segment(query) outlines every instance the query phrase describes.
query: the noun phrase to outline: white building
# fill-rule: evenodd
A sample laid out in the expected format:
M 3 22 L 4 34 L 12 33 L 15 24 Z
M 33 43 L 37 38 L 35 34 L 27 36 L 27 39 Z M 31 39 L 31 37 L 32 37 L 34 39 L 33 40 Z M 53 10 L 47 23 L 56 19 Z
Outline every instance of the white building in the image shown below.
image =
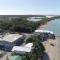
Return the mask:
M 45 17 L 50 18 L 55 17 L 53 16 L 48 16 L 48 15 Z
M 15 34 L 10 34 L 6 35 L 0 38 L 0 42 L 1 41 L 13 42 L 22 37 L 23 37 L 23 35 Z
M 17 46 L 21 45 L 24 41 L 24 38 L 26 38 L 22 35 L 18 34 L 10 34 L 6 35 L 2 37 L 0 37 L 0 50 L 1 48 L 7 50 L 9 49 L 10 51 L 10 48 L 14 47 L 12 46 Z
M 31 48 L 33 45 L 33 43 L 28 43 L 23 47 L 27 47 Z
M 55 34 L 51 31 L 45 30 L 41 30 L 37 29 L 36 31 L 35 29 L 34 35 L 40 35 L 41 33 L 41 35 L 44 39 L 47 38 L 51 39 L 55 39 Z
M 42 20 L 42 18 L 46 18 L 44 17 L 30 17 L 26 19 L 29 21 L 31 21 L 36 22 Z
M 23 54 L 27 52 L 31 52 L 33 44 L 34 43 L 29 43 L 24 46 L 14 46 L 11 51 L 13 52 L 11 53 L 22 54 Z
M 41 30 L 37 29 L 36 31 L 35 29 L 35 33 L 46 33 L 55 34 L 51 31 L 45 30 Z

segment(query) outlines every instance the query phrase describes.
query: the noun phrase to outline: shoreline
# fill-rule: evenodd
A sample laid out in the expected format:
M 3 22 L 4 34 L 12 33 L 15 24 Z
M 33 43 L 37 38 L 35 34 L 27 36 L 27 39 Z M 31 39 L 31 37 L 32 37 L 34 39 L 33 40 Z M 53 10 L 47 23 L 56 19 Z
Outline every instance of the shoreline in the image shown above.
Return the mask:
M 55 59 L 56 51 L 56 39 L 55 40 L 51 39 L 47 39 L 49 40 L 42 42 L 45 48 L 45 52 L 46 54 L 45 55 L 47 56 L 43 56 L 43 60 L 54 60 Z M 38 29 L 45 30 L 47 26 L 47 24 L 41 26 L 39 26 Z M 55 46 L 50 45 L 53 44 Z M 59 37 L 55 37 L 57 38 Z
M 37 28 L 43 30 L 46 29 L 47 25 L 48 24 L 45 24 L 40 26 Z

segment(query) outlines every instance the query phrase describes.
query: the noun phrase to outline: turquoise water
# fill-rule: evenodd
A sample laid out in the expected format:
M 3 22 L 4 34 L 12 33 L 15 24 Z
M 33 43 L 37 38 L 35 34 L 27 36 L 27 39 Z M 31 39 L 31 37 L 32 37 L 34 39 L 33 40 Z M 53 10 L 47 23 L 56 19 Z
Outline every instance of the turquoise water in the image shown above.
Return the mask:
M 47 23 L 47 25 L 46 29 L 52 31 L 53 31 L 56 36 L 60 36 L 60 19 L 57 19 L 53 20 Z

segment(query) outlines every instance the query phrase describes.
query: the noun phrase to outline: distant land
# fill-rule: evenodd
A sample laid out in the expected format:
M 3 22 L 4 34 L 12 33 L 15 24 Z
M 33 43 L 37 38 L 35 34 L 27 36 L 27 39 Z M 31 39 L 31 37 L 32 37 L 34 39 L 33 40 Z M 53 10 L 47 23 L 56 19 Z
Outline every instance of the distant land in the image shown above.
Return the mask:
M 57 15 L 0 15 L 0 20 L 11 20 L 17 18 L 26 17 L 24 18 L 33 17 L 41 17 L 52 16 L 59 16 Z

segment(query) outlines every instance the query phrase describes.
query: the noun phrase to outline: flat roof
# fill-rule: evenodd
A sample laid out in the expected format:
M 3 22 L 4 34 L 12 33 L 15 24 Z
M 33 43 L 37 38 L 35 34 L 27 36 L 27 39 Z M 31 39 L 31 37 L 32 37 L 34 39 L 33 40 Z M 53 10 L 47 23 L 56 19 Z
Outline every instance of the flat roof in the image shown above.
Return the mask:
M 23 35 L 17 34 L 10 34 L 6 35 L 4 37 L 0 37 L 0 41 L 3 41 L 12 42 L 18 39 L 19 38 L 23 37 Z
M 33 43 L 28 43 L 24 46 L 26 47 L 30 47 L 30 49 L 33 45 Z
M 30 49 L 30 47 L 18 46 L 14 46 L 11 51 L 15 51 L 22 52 L 31 52 L 32 46 Z
M 50 18 L 55 16 L 48 16 L 48 15 L 45 17 Z
M 39 30 L 35 30 L 35 32 L 47 33 L 55 34 L 51 31 L 45 30 L 41 30 L 37 29 Z

